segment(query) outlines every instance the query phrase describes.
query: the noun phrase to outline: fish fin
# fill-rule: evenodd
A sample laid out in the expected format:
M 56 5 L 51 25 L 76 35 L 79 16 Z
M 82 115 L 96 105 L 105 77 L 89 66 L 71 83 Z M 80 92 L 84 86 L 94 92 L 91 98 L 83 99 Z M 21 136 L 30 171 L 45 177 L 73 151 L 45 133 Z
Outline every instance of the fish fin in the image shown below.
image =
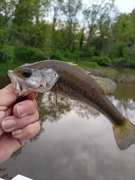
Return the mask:
M 57 91 L 57 86 L 56 84 L 53 88 L 54 90 L 55 102 L 55 106 L 59 105 L 58 104 L 58 100 Z
M 76 64 L 71 62 L 68 62 L 68 64 L 75 67 L 75 68 L 80 70 L 86 74 L 87 74 L 86 71 L 85 71 L 80 67 Z
M 118 126 L 114 125 L 113 128 L 114 135 L 116 142 L 118 146 L 121 150 L 127 149 L 130 145 L 135 144 L 135 127 L 129 120 L 125 119 L 125 121 L 123 125 L 122 126 Z
M 117 85 L 116 84 L 113 80 L 107 78 L 97 77 L 93 75 L 89 75 L 90 77 L 94 79 L 103 90 L 104 90 L 105 94 L 109 94 L 114 92 L 116 88 Z
M 88 107 L 87 104 L 83 103 L 80 101 L 74 101 L 76 100 L 72 101 L 73 105 L 72 103 L 73 107 L 75 107 L 73 106 L 80 107 L 83 109 L 86 109 L 90 115 L 95 116 L 93 117 L 98 117 L 100 115 L 99 111 L 97 111 L 94 107 L 89 105 Z
M 55 92 L 55 106 L 59 105 L 58 104 L 58 101 L 57 92 Z
M 90 114 L 95 117 L 98 117 L 100 114 L 96 109 L 91 106 L 87 107 L 86 105 L 85 107 Z
M 74 66 L 78 66 L 78 65 L 72 62 L 67 62 L 68 64 Z

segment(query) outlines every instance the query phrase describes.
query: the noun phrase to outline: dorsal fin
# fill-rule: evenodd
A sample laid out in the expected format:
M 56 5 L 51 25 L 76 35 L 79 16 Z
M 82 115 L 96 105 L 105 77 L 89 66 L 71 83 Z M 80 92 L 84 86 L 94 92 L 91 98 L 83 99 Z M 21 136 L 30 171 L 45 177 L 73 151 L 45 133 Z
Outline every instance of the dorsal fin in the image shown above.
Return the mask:
M 78 66 L 78 65 L 72 62 L 66 62 L 69 64 L 74 66 Z
M 68 64 L 75 67 L 75 68 L 80 70 L 86 74 L 87 74 L 85 70 L 80 67 L 76 64 L 71 62 L 68 62 Z
M 88 75 L 92 78 L 93 78 L 104 91 L 106 94 L 109 94 L 114 92 L 116 88 L 117 85 L 116 84 L 113 80 L 107 78 L 97 77 L 93 75 Z

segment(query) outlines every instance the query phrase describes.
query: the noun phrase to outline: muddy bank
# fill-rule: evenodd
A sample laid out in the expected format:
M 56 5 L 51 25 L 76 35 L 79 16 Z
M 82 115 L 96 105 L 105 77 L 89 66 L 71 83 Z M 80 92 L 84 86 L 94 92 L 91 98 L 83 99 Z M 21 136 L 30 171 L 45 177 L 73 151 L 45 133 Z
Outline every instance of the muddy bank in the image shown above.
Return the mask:
M 115 81 L 115 82 L 128 83 L 135 83 L 135 70 L 131 72 L 130 71 L 126 72 L 124 72 L 120 73 L 120 72 L 115 70 L 115 71 L 106 72 L 101 70 L 93 69 L 88 69 L 88 73 L 89 72 L 93 75 L 97 76 L 106 77 L 111 79 Z

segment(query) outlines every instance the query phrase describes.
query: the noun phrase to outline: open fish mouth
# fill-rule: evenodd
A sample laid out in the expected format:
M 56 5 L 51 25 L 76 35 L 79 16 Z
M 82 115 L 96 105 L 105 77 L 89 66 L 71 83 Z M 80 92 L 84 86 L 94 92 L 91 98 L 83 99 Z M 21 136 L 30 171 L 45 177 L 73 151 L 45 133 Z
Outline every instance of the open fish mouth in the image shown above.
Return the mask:
M 30 77 L 21 77 L 17 75 L 12 70 L 8 70 L 8 75 L 12 83 L 15 93 L 19 96 L 27 96 L 29 93 L 34 92 L 39 92 L 44 93 L 50 91 L 51 89 L 55 84 L 59 78 L 59 75 L 52 69 L 51 68 L 47 69 L 43 68 L 42 70 L 37 69 L 33 71 Z
M 28 92 L 28 90 L 25 80 L 23 80 L 23 79 L 16 76 L 14 74 L 12 70 L 8 70 L 8 75 L 10 79 L 13 86 L 15 93 L 19 96 L 23 96 L 21 95 L 25 96 L 29 94 L 31 92 Z

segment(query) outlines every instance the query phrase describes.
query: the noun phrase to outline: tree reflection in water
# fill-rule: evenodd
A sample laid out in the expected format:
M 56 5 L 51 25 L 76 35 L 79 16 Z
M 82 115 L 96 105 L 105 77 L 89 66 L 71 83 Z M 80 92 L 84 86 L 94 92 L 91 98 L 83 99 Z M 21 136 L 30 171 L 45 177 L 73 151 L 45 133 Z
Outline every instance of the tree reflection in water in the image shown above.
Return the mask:
M 47 120 L 51 121 L 52 122 L 60 120 L 63 114 L 65 114 L 70 111 L 73 110 L 79 115 L 77 116 L 88 118 L 89 120 L 90 116 L 97 116 L 100 114 L 90 108 L 89 109 L 84 105 L 78 102 L 71 100 L 68 98 L 63 97 L 59 96 L 56 97 L 56 96 L 50 93 L 46 94 L 42 95 L 39 96 L 37 100 L 39 109 L 40 119 L 41 123 L 42 123 Z M 130 109 L 132 112 L 135 108 L 135 101 L 132 100 L 134 99 L 123 99 L 119 100 L 114 97 L 116 96 L 108 96 L 109 99 L 123 115 L 129 118 L 133 116 L 132 115 L 129 111 Z
M 0 168 L 0 178 L 7 180 L 11 180 L 13 178 L 9 177 L 9 174 L 5 172 L 6 170 L 6 168 Z
M 45 93 L 44 95 L 40 95 L 37 100 L 38 105 L 39 109 L 37 110 L 39 110 L 40 118 L 41 123 L 42 123 L 47 120 L 52 121 L 50 122 L 58 121 L 64 113 L 65 114 L 67 113 L 65 112 L 70 112 L 71 110 L 71 105 L 70 107 L 71 102 L 67 98 L 61 97 L 56 96 L 51 94 L 52 93 Z
M 125 100 L 125 99 L 118 100 L 114 98 L 116 97 L 112 96 L 108 98 L 110 99 L 110 101 L 115 104 L 116 107 L 120 112 L 122 114 L 129 119 L 131 119 L 133 116 L 129 110 L 131 111 L 135 110 L 135 101 L 132 100 L 134 99 L 129 99 Z

